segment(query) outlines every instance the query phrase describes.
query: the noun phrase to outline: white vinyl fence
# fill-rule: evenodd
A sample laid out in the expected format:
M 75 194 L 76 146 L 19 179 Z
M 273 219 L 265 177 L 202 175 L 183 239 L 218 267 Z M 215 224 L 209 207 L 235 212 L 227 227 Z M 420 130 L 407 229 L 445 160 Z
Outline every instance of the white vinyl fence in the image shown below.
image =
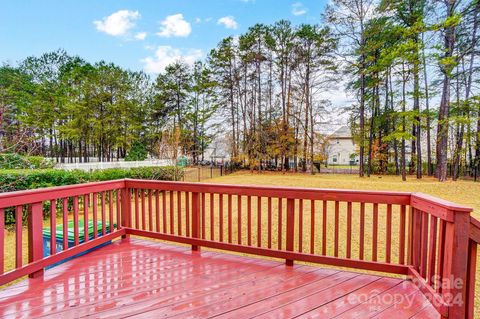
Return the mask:
M 175 161 L 168 159 L 163 159 L 159 160 L 132 161 L 99 162 L 89 163 L 57 163 L 54 168 L 69 170 L 79 170 L 88 171 L 105 169 L 114 168 L 130 168 L 141 167 L 164 166 L 170 166 L 175 165 Z

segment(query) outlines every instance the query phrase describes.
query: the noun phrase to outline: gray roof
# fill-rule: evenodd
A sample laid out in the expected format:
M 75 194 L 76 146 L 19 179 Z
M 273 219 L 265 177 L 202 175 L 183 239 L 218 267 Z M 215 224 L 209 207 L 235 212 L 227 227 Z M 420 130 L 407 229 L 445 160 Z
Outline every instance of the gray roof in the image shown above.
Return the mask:
M 346 126 L 342 126 L 332 134 L 329 136 L 332 138 L 352 138 L 352 135 L 350 127 Z

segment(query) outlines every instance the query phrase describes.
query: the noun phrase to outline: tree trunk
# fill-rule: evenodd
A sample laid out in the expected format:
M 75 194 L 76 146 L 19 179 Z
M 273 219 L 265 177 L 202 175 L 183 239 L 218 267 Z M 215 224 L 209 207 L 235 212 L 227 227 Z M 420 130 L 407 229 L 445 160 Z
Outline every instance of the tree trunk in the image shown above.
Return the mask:
M 429 103 L 429 89 L 427 73 L 427 67 L 426 62 L 425 51 L 422 47 L 423 68 L 424 74 L 425 95 L 426 117 L 426 122 L 427 156 L 427 172 L 428 176 L 433 176 L 433 169 L 432 160 L 431 153 L 432 155 L 431 148 L 431 121 Z M 422 42 L 424 42 L 423 38 L 424 34 L 422 32 Z
M 449 70 L 445 70 L 445 66 L 443 66 L 442 71 L 444 75 L 442 93 L 438 116 L 437 135 L 437 170 L 436 174 L 439 181 L 447 181 L 448 147 L 449 115 L 450 107 L 450 85 L 451 79 Z M 444 44 L 445 58 L 451 58 L 453 55 L 455 40 L 455 26 L 450 26 L 445 29 Z M 451 0 L 447 2 L 447 19 L 451 17 L 455 14 L 455 10 L 456 0 Z

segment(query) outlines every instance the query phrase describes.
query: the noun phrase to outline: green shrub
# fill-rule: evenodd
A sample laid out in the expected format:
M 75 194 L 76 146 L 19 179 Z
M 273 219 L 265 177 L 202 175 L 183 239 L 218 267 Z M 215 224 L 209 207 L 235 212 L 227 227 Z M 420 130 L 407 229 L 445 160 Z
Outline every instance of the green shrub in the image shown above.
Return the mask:
M 130 149 L 125 157 L 125 161 L 142 161 L 146 159 L 148 154 L 144 144 L 139 142 L 135 142 L 132 146 L 132 148 Z
M 58 186 L 76 184 L 87 182 L 89 179 L 88 173 L 81 171 L 69 171 L 49 169 L 40 169 L 38 170 L 0 170 L 0 192 L 5 192 L 23 190 L 34 189 L 44 187 Z
M 96 170 L 91 172 L 89 180 L 92 181 L 104 181 L 120 179 L 125 178 L 131 178 L 131 174 L 130 169 L 114 168 L 109 168 L 111 169 Z
M 4 154 L 0 154 L 0 168 L 3 169 L 15 169 L 30 168 L 30 165 L 28 161 L 22 156 L 18 154 L 12 153 L 6 153 Z
M 0 170 L 0 192 L 6 192 L 39 188 L 45 187 L 69 185 L 97 181 L 105 181 L 126 178 L 161 180 L 167 180 L 172 181 L 181 179 L 183 175 L 183 170 L 175 167 L 141 167 L 126 169 L 116 168 L 87 172 L 79 170 L 68 171 L 66 170 L 44 169 L 32 170 Z
M 54 164 L 52 161 L 48 160 L 43 157 L 39 156 L 24 156 L 14 153 L 5 153 L 0 155 L 0 169 L 38 169 L 53 168 Z
M 137 168 L 132 168 L 130 171 L 131 175 L 130 178 L 139 179 L 164 180 L 173 181 L 182 179 L 183 174 L 183 169 L 175 167 L 141 167 Z
M 9 170 L 0 170 L 0 192 L 7 192 L 34 189 L 45 187 L 70 185 L 98 181 L 105 181 L 126 178 L 160 180 L 167 180 L 172 181 L 181 179 L 183 172 L 182 168 L 170 167 L 140 167 L 138 168 L 124 169 L 116 168 L 87 172 L 79 170 L 68 171 L 64 170 L 47 169 L 29 170 L 25 169 Z M 5 210 L 5 224 L 9 225 L 15 222 L 13 209 L 9 208 Z M 49 216 L 49 202 L 44 202 L 44 217 Z M 26 209 L 23 214 L 24 221 L 27 215 Z
M 42 169 L 53 168 L 55 165 L 53 161 L 45 158 L 41 156 L 27 156 L 26 159 L 30 164 L 31 166 L 29 167 L 36 169 Z

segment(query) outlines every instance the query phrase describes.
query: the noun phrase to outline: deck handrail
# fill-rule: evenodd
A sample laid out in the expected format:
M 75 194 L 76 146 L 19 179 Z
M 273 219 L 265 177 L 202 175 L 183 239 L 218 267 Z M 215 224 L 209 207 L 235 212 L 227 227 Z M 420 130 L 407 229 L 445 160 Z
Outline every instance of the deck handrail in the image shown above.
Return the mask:
M 469 215 L 473 209 L 420 193 L 245 185 L 233 185 L 121 179 L 112 181 L 98 182 L 0 194 L 0 285 L 27 275 L 31 277 L 41 276 L 45 267 L 116 238 L 135 235 L 192 245 L 192 249 L 199 250 L 200 246 L 283 259 L 291 266 L 294 260 L 404 275 L 414 282 L 444 317 L 457 318 L 473 317 L 477 247 L 480 241 L 480 222 Z M 66 225 L 73 219 L 75 240 L 72 247 L 62 251 L 56 251 L 56 237 L 50 238 L 50 257 L 44 257 L 42 242 L 43 216 L 46 212 L 49 216 L 51 234 L 56 234 L 56 214 L 62 215 L 63 233 L 63 247 L 68 247 Z M 16 218 L 14 227 L 16 247 L 15 264 L 5 273 L 4 237 L 5 231 L 5 214 L 11 214 Z M 28 263 L 24 264 L 22 246 L 22 215 L 27 215 L 28 239 Z M 79 226 L 83 217 L 85 243 L 80 242 Z M 93 221 L 94 229 L 92 239 L 88 234 L 89 218 Z M 460 296 L 461 303 L 453 297 Z

